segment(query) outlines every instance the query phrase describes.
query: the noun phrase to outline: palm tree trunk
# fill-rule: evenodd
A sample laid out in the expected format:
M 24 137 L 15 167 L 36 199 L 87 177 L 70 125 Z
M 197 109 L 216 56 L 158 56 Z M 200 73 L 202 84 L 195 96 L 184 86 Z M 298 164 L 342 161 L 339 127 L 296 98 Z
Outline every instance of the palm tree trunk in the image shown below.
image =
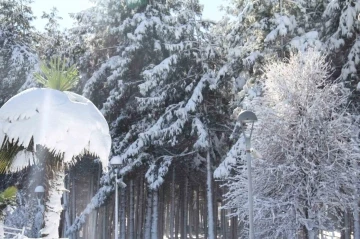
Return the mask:
M 63 167 L 59 167 L 58 171 L 54 173 L 54 178 L 50 180 L 49 184 L 48 199 L 45 206 L 44 221 L 44 228 L 41 230 L 42 238 L 47 239 L 59 238 L 59 228 L 61 217 L 61 213 L 63 209 L 61 203 L 61 199 L 63 194 L 64 186 L 64 181 L 65 175 Z
M 65 235 L 65 233 L 70 226 L 71 226 L 70 215 L 70 196 L 68 192 L 64 194 L 64 198 L 65 216 L 65 221 L 63 229 L 63 235 Z M 69 177 L 67 177 L 66 182 L 66 187 L 69 188 Z M 71 239 L 72 237 L 70 234 L 69 238 Z

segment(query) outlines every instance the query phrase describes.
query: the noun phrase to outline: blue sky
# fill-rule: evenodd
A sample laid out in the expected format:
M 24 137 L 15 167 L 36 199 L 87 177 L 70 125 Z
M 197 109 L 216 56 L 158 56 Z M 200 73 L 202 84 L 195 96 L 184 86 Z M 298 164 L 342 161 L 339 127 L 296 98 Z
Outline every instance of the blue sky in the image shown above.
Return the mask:
M 38 19 L 34 21 L 34 26 L 40 30 L 45 26 L 46 20 L 40 19 L 43 11 L 49 12 L 53 8 L 51 7 L 55 7 L 59 10 L 59 15 L 64 19 L 60 21 L 61 28 L 70 28 L 72 25 L 72 20 L 67 13 L 73 13 L 78 12 L 87 8 L 91 6 L 91 3 L 87 0 L 35 0 L 32 5 L 35 16 L 37 16 Z M 200 0 L 200 3 L 204 5 L 204 9 L 203 18 L 206 19 L 219 20 L 223 14 L 217 9 L 223 2 L 223 0 Z

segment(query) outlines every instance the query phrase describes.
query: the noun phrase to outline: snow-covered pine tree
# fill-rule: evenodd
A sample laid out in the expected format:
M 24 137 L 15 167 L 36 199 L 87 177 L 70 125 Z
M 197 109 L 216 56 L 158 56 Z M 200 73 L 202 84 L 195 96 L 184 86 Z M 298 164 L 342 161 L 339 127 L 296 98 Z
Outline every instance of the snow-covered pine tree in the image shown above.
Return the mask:
M 332 57 L 337 67 L 335 77 L 339 76 L 343 81 L 348 81 L 350 86 L 354 89 L 358 86 L 359 80 L 360 47 L 359 31 L 360 29 L 360 21 L 358 17 L 360 13 L 360 2 L 355 0 L 345 0 L 347 1 L 334 0 L 327 3 L 323 13 L 323 18 L 325 23 L 322 29 L 322 37 L 327 46 L 327 50 Z
M 123 1 L 101 1 L 92 9 L 77 16 L 82 20 L 77 29 L 90 30 L 88 44 L 92 46 L 80 61 L 92 65 L 93 72 L 87 73 L 92 76 L 85 82 L 84 93 L 96 102 L 110 123 L 113 137 L 113 154 L 119 156 L 124 163 L 120 173 L 126 180 L 127 175 L 141 166 L 145 168 L 145 176 L 150 190 L 157 190 L 163 183 L 169 169 L 173 164 L 186 165 L 198 170 L 205 166 L 207 154 L 212 162 L 222 157 L 216 147 L 218 143 L 222 143 L 228 133 L 227 123 L 229 94 L 228 83 L 223 81 L 224 75 L 216 71 L 216 67 L 222 59 L 217 46 L 213 45 L 213 40 L 204 29 L 210 24 L 200 19 L 201 7 L 198 1 L 192 0 L 182 1 L 153 1 L 149 4 L 133 10 L 127 9 Z M 72 230 L 76 230 L 83 221 L 84 213 L 75 222 Z M 88 211 L 97 206 L 89 204 Z M 214 239 L 214 232 L 208 234 Z M 109 14 L 116 9 L 116 14 Z M 84 33 L 83 40 L 88 37 Z M 99 201 L 97 207 L 104 202 Z M 102 192 L 101 188 L 96 197 Z M 212 222 L 211 232 L 214 227 Z M 104 25 L 108 26 L 105 30 Z
M 31 9 L 29 0 L 5 0 L 0 2 L 0 79 L 0 105 L 4 104 L 7 100 L 18 92 L 20 88 L 24 89 L 30 87 L 34 82 L 32 75 L 34 71 L 37 68 L 38 58 L 32 47 L 34 40 L 34 30 L 30 23 L 34 17 Z

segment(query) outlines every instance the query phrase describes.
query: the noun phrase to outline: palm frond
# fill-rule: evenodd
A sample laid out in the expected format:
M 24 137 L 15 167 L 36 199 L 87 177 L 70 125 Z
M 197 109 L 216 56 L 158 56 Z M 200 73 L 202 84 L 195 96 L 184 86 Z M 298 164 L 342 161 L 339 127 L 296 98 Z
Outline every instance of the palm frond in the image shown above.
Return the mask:
M 12 161 L 18 152 L 24 148 L 8 143 L 4 143 L 1 148 L 0 151 L 0 174 L 2 174 L 7 173 Z
M 12 187 L 9 187 L 4 191 L 0 193 L 0 204 L 1 206 L 11 204 L 16 198 L 17 188 L 14 186 L 10 186 Z
M 52 58 L 48 64 L 42 63 L 40 67 L 40 71 L 34 74 L 35 79 L 41 84 L 48 88 L 54 89 L 62 91 L 66 91 L 70 90 L 76 86 L 79 80 L 78 75 L 78 71 L 75 65 L 67 66 L 67 62 L 65 59 L 63 60 L 59 57 L 55 58 Z

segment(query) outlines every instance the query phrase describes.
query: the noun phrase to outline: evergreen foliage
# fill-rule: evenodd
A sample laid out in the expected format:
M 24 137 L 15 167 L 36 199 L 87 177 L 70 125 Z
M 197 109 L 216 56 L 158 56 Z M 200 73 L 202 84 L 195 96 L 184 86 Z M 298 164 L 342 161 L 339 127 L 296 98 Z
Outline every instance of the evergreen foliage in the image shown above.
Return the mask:
M 34 30 L 31 24 L 33 17 L 30 5 L 32 1 L 26 0 L 8 0 L 0 2 L 0 80 L 0 105 L 4 104 L 7 100 L 17 93 L 21 88 L 24 89 L 32 85 L 33 81 L 32 74 L 36 67 L 38 60 L 38 58 L 32 47 L 34 43 Z
M 62 91 L 68 91 L 72 89 L 77 86 L 78 80 L 78 71 L 75 65 L 67 66 L 67 61 L 62 59 L 58 57 L 59 58 L 52 58 L 48 65 L 46 63 L 42 63 L 40 66 L 41 73 L 35 72 L 34 76 L 38 82 L 47 88 L 54 89 Z

